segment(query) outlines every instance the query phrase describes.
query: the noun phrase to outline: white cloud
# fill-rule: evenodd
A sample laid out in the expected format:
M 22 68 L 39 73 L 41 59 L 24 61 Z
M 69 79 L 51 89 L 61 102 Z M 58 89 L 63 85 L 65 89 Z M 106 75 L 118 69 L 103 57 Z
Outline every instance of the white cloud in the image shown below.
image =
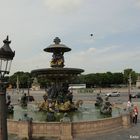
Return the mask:
M 73 12 L 72 13 L 76 11 L 78 9 L 79 9 L 80 6 L 83 0 L 44 0 L 44 2 L 46 6 L 48 9 L 49 10 L 52 12 L 56 13 L 60 12 L 58 13 L 68 13 L 71 12 L 69 13 Z
M 77 53 L 79 56 L 80 57 L 84 57 L 85 56 L 94 54 L 94 53 L 96 50 L 96 48 L 88 48 L 87 50 L 81 51 Z
M 124 50 L 126 51 L 119 51 L 122 47 L 126 48 L 128 47 L 122 46 L 110 46 L 103 49 L 96 49 L 96 51 L 88 53 L 90 49 L 89 49 L 81 53 L 81 52 L 74 53 L 69 55 L 70 56 L 66 56 L 66 60 L 67 66 L 74 67 L 82 68 L 85 69 L 85 73 L 99 72 L 114 71 L 114 72 L 119 71 L 123 71 L 124 68 L 135 66 L 133 65 L 139 61 L 140 61 L 140 54 L 139 52 L 140 50 L 133 50 L 133 54 L 132 51 Z
M 134 4 L 136 7 L 140 7 L 140 0 L 133 0 Z
M 92 53 L 96 51 L 96 49 L 94 48 L 90 48 L 86 51 L 89 53 Z

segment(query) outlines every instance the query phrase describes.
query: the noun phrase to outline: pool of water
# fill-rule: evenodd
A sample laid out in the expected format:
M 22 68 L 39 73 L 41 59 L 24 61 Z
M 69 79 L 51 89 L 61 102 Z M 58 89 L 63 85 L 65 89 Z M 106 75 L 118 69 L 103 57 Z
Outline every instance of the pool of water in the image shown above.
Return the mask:
M 90 103 L 84 103 L 77 111 L 73 112 L 69 112 L 68 114 L 71 120 L 71 121 L 76 122 L 87 121 L 91 121 L 99 119 L 111 117 L 115 117 L 119 115 L 121 112 L 121 110 L 116 108 L 113 109 L 112 114 L 113 115 L 108 115 L 110 116 L 100 114 L 100 109 L 95 107 L 94 104 Z M 38 111 L 37 105 L 33 104 L 28 104 L 27 108 L 23 108 L 19 105 L 15 105 L 14 108 L 14 114 L 12 115 L 8 115 L 8 118 L 16 120 L 22 119 L 24 114 L 27 113 L 29 117 L 30 117 L 35 121 L 46 121 L 47 117 L 47 112 L 42 112 Z M 58 121 L 58 123 L 63 116 L 63 113 L 55 113 L 56 121 Z

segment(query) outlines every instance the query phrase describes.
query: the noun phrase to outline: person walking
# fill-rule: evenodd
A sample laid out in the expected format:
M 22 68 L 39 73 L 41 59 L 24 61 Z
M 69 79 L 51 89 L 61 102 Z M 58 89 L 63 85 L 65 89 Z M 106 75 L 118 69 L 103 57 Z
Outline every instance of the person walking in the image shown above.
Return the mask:
M 128 99 L 127 106 L 127 110 L 130 111 L 132 105 L 130 101 Z
M 134 105 L 133 114 L 133 123 L 137 124 L 138 111 L 138 109 L 136 105 Z
M 130 92 L 129 97 L 129 101 L 132 102 L 132 96 Z

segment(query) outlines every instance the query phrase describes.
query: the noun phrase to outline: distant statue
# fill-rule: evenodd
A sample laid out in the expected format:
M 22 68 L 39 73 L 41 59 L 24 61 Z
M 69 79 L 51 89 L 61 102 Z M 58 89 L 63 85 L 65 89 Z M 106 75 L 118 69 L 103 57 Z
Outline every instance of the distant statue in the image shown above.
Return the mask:
M 9 106 L 11 103 L 11 97 L 8 93 L 6 101 L 6 105 Z
M 98 107 L 102 106 L 103 102 L 103 100 L 99 93 L 98 92 L 96 99 L 95 106 L 99 106 Z
M 47 114 L 47 121 L 50 122 L 55 121 L 56 120 L 55 113 L 55 104 L 50 100 L 49 104 L 49 108 Z
M 64 113 L 63 118 L 59 121 L 62 122 L 70 122 L 71 121 L 67 113 Z
M 82 107 L 83 103 L 83 100 L 78 100 L 75 104 L 75 105 L 77 108 Z
M 14 111 L 14 107 L 15 106 L 11 105 L 11 96 L 9 95 L 7 95 L 6 102 L 7 109 L 7 113 L 12 114 Z
M 30 118 L 27 113 L 24 113 L 22 117 L 22 118 L 19 119 L 20 122 L 21 120 L 24 121 L 32 121 L 33 119 L 34 118 Z
M 44 101 L 46 102 L 48 98 L 48 93 L 46 92 L 43 96 Z
M 105 101 L 109 101 L 109 96 L 106 96 L 105 99 Z
M 24 94 L 21 98 L 20 102 L 22 107 L 26 107 L 27 105 L 28 100 L 27 99 L 26 93 L 24 93 Z
M 52 112 L 48 111 L 47 114 L 47 120 L 48 122 L 52 122 L 56 120 L 54 113 L 55 112 Z
M 40 89 L 40 85 L 36 77 L 35 77 L 31 86 L 31 89 L 34 90 L 39 90 Z
M 105 100 L 102 105 L 100 109 L 101 114 L 107 115 L 111 115 L 112 113 L 112 106 L 110 102 L 109 103 L 109 98 L 108 95 L 105 99 Z

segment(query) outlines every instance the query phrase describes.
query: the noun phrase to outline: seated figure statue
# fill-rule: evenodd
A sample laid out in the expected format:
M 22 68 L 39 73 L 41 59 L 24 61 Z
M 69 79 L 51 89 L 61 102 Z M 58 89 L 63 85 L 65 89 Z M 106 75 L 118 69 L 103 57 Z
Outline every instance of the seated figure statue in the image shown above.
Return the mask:
M 108 97 L 106 97 L 105 100 L 102 105 L 100 109 L 101 114 L 110 115 L 112 114 L 112 106 L 110 102 L 108 101 Z
M 44 101 L 46 102 L 48 98 L 48 93 L 45 93 L 43 96 Z
M 27 97 L 25 92 L 24 94 L 21 98 L 21 99 L 20 103 L 22 107 L 26 107 L 27 105 Z
M 64 113 L 63 118 L 59 121 L 62 122 L 70 122 L 71 121 L 67 113 Z
M 7 112 L 11 114 L 12 113 L 14 112 L 14 108 L 12 104 L 11 106 L 11 96 L 9 94 L 6 99 Z
M 24 121 L 32 121 L 33 119 L 29 117 L 27 113 L 24 113 L 24 114 L 21 120 Z M 20 119 L 19 118 L 19 120 L 20 120 Z
M 49 108 L 47 114 L 47 121 L 50 122 L 55 121 L 56 120 L 55 113 L 55 106 L 53 102 L 51 100 L 49 103 Z
M 51 67 L 64 67 L 64 59 L 63 52 L 54 52 L 52 56 L 51 65 Z
M 48 111 L 49 107 L 49 104 L 47 99 L 45 102 L 43 102 L 38 105 L 39 111 Z
M 102 106 L 103 102 L 103 100 L 99 93 L 98 92 L 96 99 L 95 106 L 99 106 L 98 107 Z
M 47 114 L 47 119 L 45 119 L 49 122 L 52 122 L 56 120 L 54 113 L 55 112 L 48 111 Z

